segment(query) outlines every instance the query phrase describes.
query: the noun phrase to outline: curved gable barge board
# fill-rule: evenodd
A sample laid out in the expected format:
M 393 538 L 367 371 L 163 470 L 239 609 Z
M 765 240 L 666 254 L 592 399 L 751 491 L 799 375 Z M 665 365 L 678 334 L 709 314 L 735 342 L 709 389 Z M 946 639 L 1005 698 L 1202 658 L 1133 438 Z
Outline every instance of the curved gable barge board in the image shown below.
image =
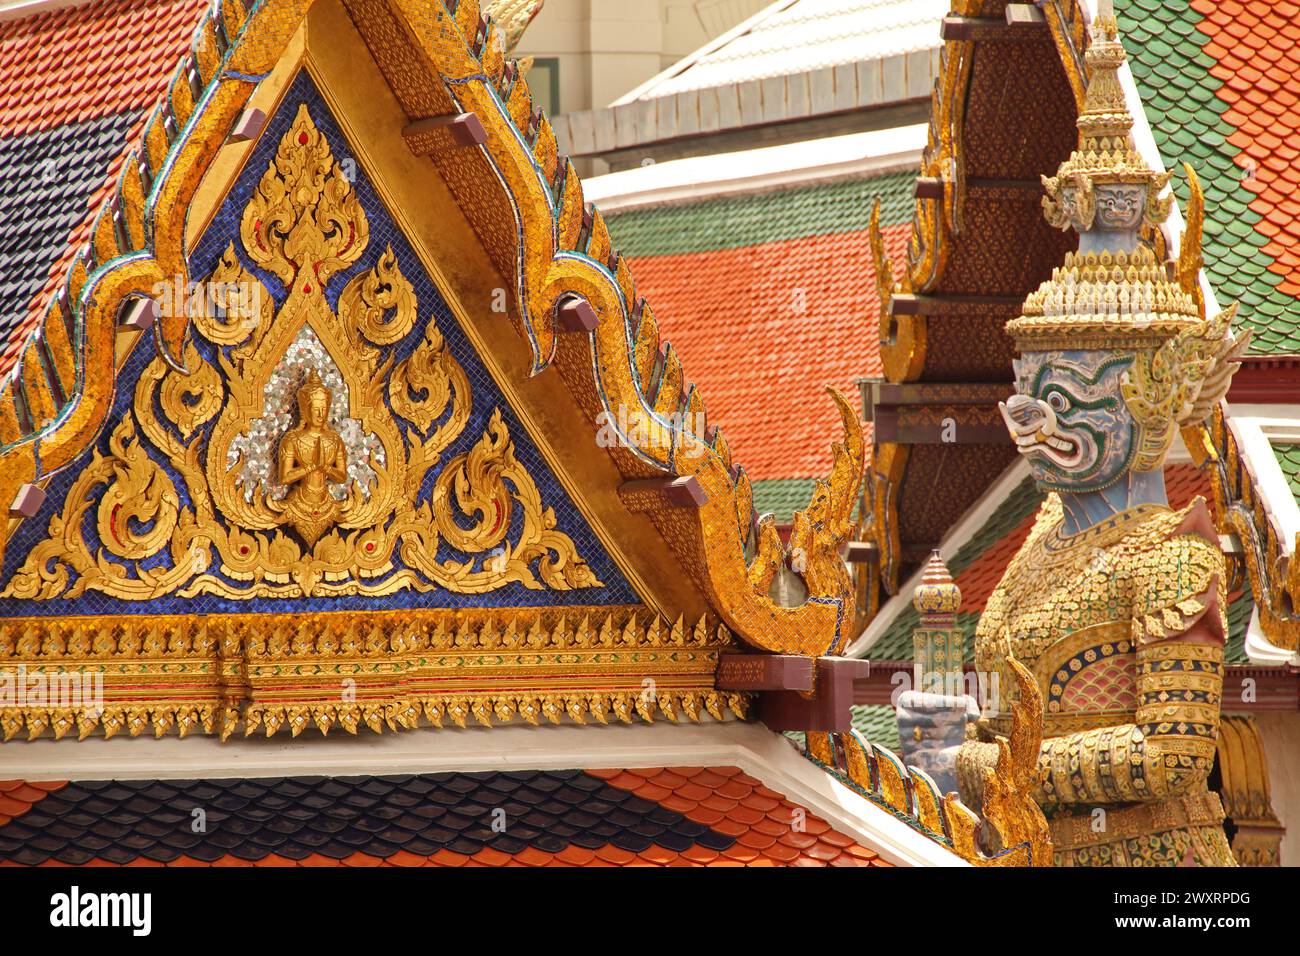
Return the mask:
M 1049 229 L 1041 215 L 1039 175 L 1052 172 L 1073 146 L 1082 78 L 1069 68 L 1083 35 L 1083 12 L 1078 0 L 1052 0 L 1042 5 L 1049 28 L 1015 40 L 996 28 L 1007 6 L 999 0 L 954 0 L 952 15 L 988 21 L 989 29 L 945 42 L 932 100 L 928 140 L 918 174 L 940 190 L 916 198 L 914 222 L 901 287 L 881 291 L 882 364 L 887 382 L 968 383 L 1010 382 L 1013 347 L 1001 326 L 1016 313 L 1007 303 L 1030 293 L 1074 244 L 1074 235 Z M 1010 464 L 1010 447 L 976 444 L 905 445 L 877 442 L 868 504 L 874 517 L 874 539 L 880 549 L 883 591 L 890 595 L 952 522 L 957 520 Z M 925 309 L 894 309 L 886 291 L 926 299 Z M 944 484 L 942 496 L 933 494 L 939 469 L 971 477 L 960 485 Z
M 452 190 L 495 264 L 513 287 L 518 322 L 532 349 L 534 375 L 554 367 L 594 423 L 600 416 L 621 431 L 619 443 L 608 451 L 627 479 L 671 475 L 695 477 L 709 500 L 690 514 L 666 507 L 653 509 L 650 516 L 677 553 L 684 572 L 699 582 L 729 628 L 764 649 L 810 654 L 824 654 L 843 644 L 843 596 L 813 599 L 796 608 L 779 607 L 751 583 L 745 552 L 749 514 L 748 480 L 735 475 L 721 434 L 705 425 L 704 403 L 686 383 L 676 354 L 661 345 L 651 311 L 638 299 L 627 263 L 612 248 L 601 214 L 585 205 L 579 181 L 568 160 L 558 156 L 548 121 L 532 105 L 525 80 L 500 67 L 491 25 L 483 36 L 465 0 L 453 10 L 410 0 L 345 0 L 345 5 L 411 122 L 451 112 L 473 112 L 484 125 L 488 141 L 472 150 L 435 144 L 428 155 Z M 587 301 L 601 319 L 594 333 L 558 334 L 554 313 L 563 300 L 575 296 Z

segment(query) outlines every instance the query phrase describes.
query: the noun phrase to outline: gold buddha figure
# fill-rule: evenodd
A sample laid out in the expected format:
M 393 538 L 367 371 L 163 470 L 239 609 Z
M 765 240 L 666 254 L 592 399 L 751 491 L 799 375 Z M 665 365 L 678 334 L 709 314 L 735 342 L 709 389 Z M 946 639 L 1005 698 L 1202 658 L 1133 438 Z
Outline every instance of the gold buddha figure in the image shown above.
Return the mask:
M 290 488 L 282 506 L 285 516 L 309 545 L 315 543 L 328 527 L 338 521 L 342 504 L 332 496 L 330 485 L 347 481 L 347 451 L 341 436 L 329 423 L 332 400 L 331 393 L 313 369 L 297 392 L 299 423 L 283 435 L 278 445 L 278 480 Z
M 1140 234 L 1165 220 L 1171 200 L 1160 196 L 1170 176 L 1154 172 L 1136 150 L 1117 72 L 1125 57 L 1113 16 L 1104 3 L 1086 58 L 1091 72 L 1077 149 L 1046 186 L 1045 210 L 1052 225 L 1079 231 L 1079 249 L 1025 302 L 1023 314 L 1007 325 L 1021 355 L 1015 363 L 1016 392 L 1002 407 L 1007 426 L 1040 488 L 1049 493 L 1033 529 L 988 601 L 976 631 L 976 666 L 996 676 L 1002 699 L 990 699 L 957 755 L 958 778 L 967 803 L 980 804 L 985 770 L 996 762 L 995 735 L 1008 734 L 1015 683 L 1008 662 L 1012 656 L 1034 673 L 1046 707 L 1036 798 L 1050 821 L 1056 865 L 1232 865 L 1219 798 L 1206 787 L 1216 751 L 1222 689 L 1227 574 L 1214 523 L 1202 498 L 1178 512 L 1168 506 L 1162 468 L 1176 429 L 1204 422 L 1225 393 L 1246 338 L 1229 330 L 1235 307 L 1207 321 L 1195 285 L 1174 283 Z

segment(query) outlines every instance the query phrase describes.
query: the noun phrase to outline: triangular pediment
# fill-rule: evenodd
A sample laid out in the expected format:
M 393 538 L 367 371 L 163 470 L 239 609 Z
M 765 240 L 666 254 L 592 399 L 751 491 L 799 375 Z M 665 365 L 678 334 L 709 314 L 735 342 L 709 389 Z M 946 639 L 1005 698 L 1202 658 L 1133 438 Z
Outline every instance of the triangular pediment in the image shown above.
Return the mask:
M 715 686 L 719 655 L 737 638 L 771 652 L 833 654 L 847 639 L 851 581 L 840 555 L 861 473 L 862 439 L 850 402 L 838 397 L 847 439 L 788 544 L 753 514 L 751 486 L 645 303 L 515 65 L 506 62 L 499 32 L 472 3 L 231 0 L 204 16 L 188 62 L 181 67 L 45 322 L 40 348 L 50 365 L 49 418 L 13 393 L 18 438 L 1 449 L 0 490 L 19 512 L 2 541 L 0 656 L 44 668 L 86 664 L 109 675 L 106 707 L 0 706 L 3 735 L 44 733 L 264 730 L 480 722 L 742 715 L 749 695 Z M 456 136 L 450 125 L 472 116 L 483 135 Z
M 636 594 L 551 469 L 375 189 L 311 77 L 300 68 L 189 258 L 190 281 L 154 290 L 164 314 L 183 309 L 192 321 L 181 369 L 171 367 L 148 339 L 139 343 L 121 372 L 114 409 L 85 468 L 59 474 L 47 491 L 57 505 L 43 536 L 35 521 L 9 549 L 0 614 L 29 614 L 150 614 L 271 613 L 416 608 L 617 607 L 639 603 Z

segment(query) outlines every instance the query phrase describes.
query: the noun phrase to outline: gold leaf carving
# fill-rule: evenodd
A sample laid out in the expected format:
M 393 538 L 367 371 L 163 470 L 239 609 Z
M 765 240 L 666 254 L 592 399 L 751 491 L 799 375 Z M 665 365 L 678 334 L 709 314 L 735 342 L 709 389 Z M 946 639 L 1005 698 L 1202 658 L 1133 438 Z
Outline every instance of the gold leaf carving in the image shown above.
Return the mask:
M 128 600 L 209 594 L 230 598 L 354 595 L 386 596 L 403 590 L 483 593 L 518 582 L 529 588 L 571 589 L 601 586 L 520 462 L 499 408 L 472 449 L 448 461 L 429 491 L 426 476 L 466 428 L 473 406 L 469 380 L 430 317 L 420 346 L 397 365 L 390 349 L 415 327 L 419 303 L 391 248 L 345 284 L 336 314 L 323 293 L 323 279 L 360 259 L 370 238 L 366 217 L 325 140 L 303 105 L 247 206 L 240 225 L 243 253 L 284 280 L 287 293 L 279 304 L 261 287 L 257 322 L 237 326 L 228 315 L 203 314 L 198 331 L 218 348 L 212 363 L 190 342 L 185 353 L 189 376 L 154 360 L 134 387 L 133 408 L 112 436 L 110 456 L 97 456 L 75 483 L 48 534 L 9 584 L 6 596 L 34 598 L 72 597 L 90 589 Z M 230 246 L 209 278 L 212 284 L 256 282 Z M 136 436 L 137 423 L 144 438 L 183 480 L 188 504 Z M 83 539 L 83 515 L 95 506 L 100 545 Z M 163 567 L 139 566 L 166 550 L 171 561 Z M 276 715 L 259 718 L 271 730 Z
M 363 252 L 369 237 L 368 221 L 349 182 L 331 153 L 324 135 L 317 129 L 303 103 L 241 218 L 241 239 L 245 249 L 255 262 L 276 274 L 289 286 L 304 265 L 308 265 L 318 284 L 325 281 L 330 275 L 355 262 Z
M 188 441 L 196 429 L 217 414 L 222 404 L 223 388 L 220 377 L 212 367 L 201 360 L 194 345 L 191 341 L 186 347 L 185 356 L 186 367 L 192 370 L 188 375 L 173 370 L 162 380 L 159 397 L 163 411 L 177 427 L 183 439 Z
M 395 412 L 416 426 L 421 434 L 427 433 L 433 423 L 445 410 L 454 390 L 457 395 L 469 396 L 469 382 L 463 370 L 446 349 L 443 338 L 431 317 L 428 325 L 424 343 L 396 367 L 389 382 L 388 392 L 389 400 Z M 452 418 L 439 431 L 457 434 L 463 429 L 470 411 L 470 402 L 466 399 L 455 404 Z
M 366 339 L 377 345 L 393 345 L 410 333 L 416 317 L 416 300 L 413 288 L 401 272 L 390 244 L 374 268 L 358 275 L 349 281 L 340 297 L 339 310 L 345 322 L 356 327 Z
M 1020 695 L 1012 704 L 1012 726 L 1010 739 L 1000 737 L 996 740 L 998 752 L 995 767 L 983 769 L 984 814 L 1004 852 L 992 857 L 985 856 L 978 847 L 978 819 L 951 793 L 943 801 L 949 822 L 955 852 L 976 866 L 1050 866 L 1052 861 L 1051 835 L 1044 815 L 1034 797 L 1038 787 L 1038 763 L 1043 734 L 1043 699 L 1035 679 L 1028 669 L 1012 656 L 1008 661 Z
M 179 502 L 175 491 L 165 473 L 148 456 L 136 438 L 132 418 L 126 417 L 110 439 L 112 481 L 101 497 L 97 511 L 97 527 L 100 538 L 107 549 L 118 556 L 130 559 L 140 559 L 152 556 L 165 546 L 176 523 Z
M 236 345 L 253 337 L 245 353 L 237 353 L 237 358 L 250 351 L 269 325 L 274 311 L 273 299 L 258 278 L 242 266 L 232 241 L 222 254 L 217 266 L 209 276 L 204 294 L 191 303 L 190 315 L 196 329 L 208 340 L 219 345 Z
M 109 560 L 104 551 L 122 558 L 138 560 L 154 556 L 166 546 L 178 525 L 178 498 L 166 474 L 148 456 L 137 439 L 132 416 L 126 416 L 110 437 L 110 455 L 97 452 L 69 491 L 63 511 L 51 517 L 48 538 L 34 547 L 1 596 L 32 599 L 76 596 L 91 588 L 130 599 L 146 600 L 171 590 L 193 574 L 191 566 L 183 561 L 168 569 L 138 569 L 135 578 L 128 575 L 124 567 Z M 82 536 L 83 517 L 96 502 L 96 525 L 102 547 L 93 554 Z M 78 577 L 69 589 L 72 570 Z

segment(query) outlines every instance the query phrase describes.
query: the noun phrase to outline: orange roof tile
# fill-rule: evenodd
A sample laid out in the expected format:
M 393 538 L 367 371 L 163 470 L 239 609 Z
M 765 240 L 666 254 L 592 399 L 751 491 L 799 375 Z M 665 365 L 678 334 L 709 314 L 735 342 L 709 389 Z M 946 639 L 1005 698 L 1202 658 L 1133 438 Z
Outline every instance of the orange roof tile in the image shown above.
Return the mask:
M 166 91 L 166 83 L 208 3 L 203 0 L 96 0 L 90 3 L 0 23 L 0 43 L 5 47 L 5 63 L 0 69 L 0 137 L 9 137 L 111 114 L 142 111 L 157 104 Z
M 0 64 L 0 149 L 7 167 L 33 179 L 18 195 L 25 204 L 21 215 L 0 196 L 0 212 L 8 220 L 0 258 L 7 265 L 5 297 L 0 302 L 0 379 L 13 369 L 49 302 L 89 238 L 94 218 L 109 197 L 130 147 L 139 141 L 147 112 L 164 99 L 169 79 L 207 6 L 205 0 L 96 0 L 90 3 L 0 22 L 0 47 L 6 52 Z M 57 163 L 57 175 L 36 175 L 46 162 Z
M 840 432 L 837 409 L 823 391 L 828 384 L 855 398 L 854 379 L 880 373 L 877 287 L 866 229 L 854 232 L 800 237 L 745 247 L 630 259 L 638 289 L 652 305 L 663 336 L 689 361 L 688 372 L 706 400 L 711 420 L 720 422 L 734 455 L 752 479 L 819 477 L 830 469 L 830 440 Z M 899 269 L 911 226 L 898 225 L 883 229 L 888 254 Z
M 0 865 L 251 866 L 395 866 L 532 866 L 887 865 L 878 854 L 734 767 L 677 767 L 618 770 L 464 774 L 418 777 L 301 778 L 206 781 L 100 781 L 42 784 L 0 780 Z M 189 832 L 187 817 L 169 834 L 166 819 L 151 817 L 148 833 L 133 829 L 135 803 L 171 799 L 188 787 L 198 787 L 209 801 L 223 788 L 232 794 L 222 814 L 239 817 L 239 827 L 214 828 L 224 835 L 219 843 Z M 287 798 L 310 813 L 290 832 L 265 825 Z M 509 805 L 513 823 L 500 832 L 480 822 L 490 806 Z M 721 813 L 703 808 L 721 787 L 734 794 Z M 33 810 L 54 790 L 62 790 L 57 808 Z M 328 817 L 317 829 L 310 818 L 312 813 Z M 19 815 L 26 819 L 22 826 L 6 826 Z M 340 834 L 340 821 L 347 823 L 347 837 Z

